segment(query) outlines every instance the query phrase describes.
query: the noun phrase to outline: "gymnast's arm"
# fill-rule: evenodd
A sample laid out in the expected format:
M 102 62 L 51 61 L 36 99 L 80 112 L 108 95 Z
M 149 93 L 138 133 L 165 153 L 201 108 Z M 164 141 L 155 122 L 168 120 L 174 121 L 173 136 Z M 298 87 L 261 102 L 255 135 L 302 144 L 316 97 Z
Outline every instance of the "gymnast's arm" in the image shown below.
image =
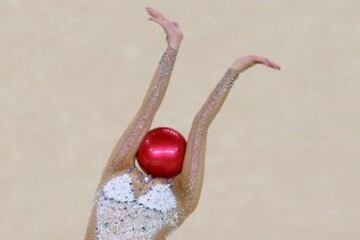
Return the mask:
M 179 48 L 183 38 L 183 34 L 177 22 L 170 20 L 158 11 L 150 7 L 146 7 L 146 10 L 150 16 L 148 20 L 155 22 L 162 27 L 166 34 L 166 40 L 168 45 L 160 59 L 145 97 L 139 110 L 126 129 L 117 143 L 103 172 L 102 180 L 111 175 L 129 168 L 134 164 L 135 156 L 138 148 L 143 138 L 148 131 L 155 115 L 163 99 L 171 76 Z
M 224 102 L 234 81 L 237 77 L 239 73 L 235 68 L 228 68 L 219 82 L 199 111 L 194 118 L 189 135 L 182 172 L 176 179 L 176 181 L 183 190 L 184 210 L 187 215 L 194 211 L 200 197 L 201 190 L 204 171 L 204 165 L 206 142 L 208 129 L 212 121 Z
M 148 87 L 146 95 L 140 108 L 118 141 L 105 168 L 104 175 L 102 176 L 109 176 L 109 174 L 113 174 L 117 171 L 129 168 L 133 164 L 137 149 L 150 127 L 156 113 L 164 97 L 172 72 L 176 59 L 178 48 L 174 46 L 168 45 L 161 57 L 151 81 L 150 86 Z
M 280 67 L 266 58 L 255 56 L 249 56 L 236 59 L 231 67 L 227 68 L 223 76 L 195 117 L 188 137 L 188 141 L 182 173 L 177 177 L 176 182 L 178 186 L 182 188 L 184 193 L 183 198 L 184 210 L 187 215 L 191 214 L 195 209 L 198 203 L 200 196 L 204 174 L 204 167 L 206 148 L 206 143 L 208 130 L 211 123 L 221 108 L 228 95 L 233 84 L 241 72 L 255 64 L 260 63 L 279 70 Z

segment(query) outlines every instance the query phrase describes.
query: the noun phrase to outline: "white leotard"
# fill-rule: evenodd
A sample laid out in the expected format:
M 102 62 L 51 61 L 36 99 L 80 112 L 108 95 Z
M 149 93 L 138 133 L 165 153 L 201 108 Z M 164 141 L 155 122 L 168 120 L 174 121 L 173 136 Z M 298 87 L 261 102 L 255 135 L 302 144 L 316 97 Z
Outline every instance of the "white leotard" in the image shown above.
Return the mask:
M 114 177 L 101 188 L 97 193 L 96 200 L 96 227 L 95 231 L 96 240 L 149 240 L 154 238 L 156 234 L 163 226 L 168 225 L 174 230 L 177 225 L 178 220 L 177 209 L 177 204 L 176 199 L 173 193 L 171 184 L 156 184 L 138 198 L 135 198 L 132 181 L 129 173 Z

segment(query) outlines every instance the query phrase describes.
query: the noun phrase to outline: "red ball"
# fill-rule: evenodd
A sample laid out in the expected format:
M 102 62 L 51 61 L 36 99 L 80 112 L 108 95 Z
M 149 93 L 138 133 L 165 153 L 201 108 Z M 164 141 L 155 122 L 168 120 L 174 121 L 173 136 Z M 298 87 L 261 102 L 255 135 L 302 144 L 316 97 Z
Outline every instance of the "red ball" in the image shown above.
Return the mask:
M 186 147 L 186 140 L 180 133 L 173 129 L 166 127 L 159 127 L 149 131 L 145 136 L 142 141 L 139 147 L 137 152 L 136 157 L 140 166 L 145 172 L 153 177 L 171 178 L 179 174 L 182 170 Z

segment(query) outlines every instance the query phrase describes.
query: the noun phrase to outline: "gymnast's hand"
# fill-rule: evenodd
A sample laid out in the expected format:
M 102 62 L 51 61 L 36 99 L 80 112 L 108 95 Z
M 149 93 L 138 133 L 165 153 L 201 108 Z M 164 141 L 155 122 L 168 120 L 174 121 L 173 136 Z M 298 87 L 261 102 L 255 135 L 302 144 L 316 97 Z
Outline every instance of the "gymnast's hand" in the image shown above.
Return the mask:
M 157 23 L 163 28 L 166 34 L 166 38 L 168 45 L 176 49 L 180 46 L 180 44 L 183 39 L 183 33 L 179 27 L 179 25 L 176 21 L 172 21 L 168 19 L 162 14 L 158 11 L 150 7 L 146 7 L 146 9 L 151 17 L 148 18 L 148 19 Z
M 157 172 L 148 171 L 140 166 L 137 158 L 139 149 L 146 140 L 155 115 L 163 99 L 171 76 L 178 52 L 179 47 L 183 39 L 183 34 L 177 22 L 169 19 L 155 9 L 147 7 L 146 10 L 150 16 L 149 20 L 156 22 L 165 30 L 167 45 L 158 63 L 144 98 L 143 102 L 116 144 L 105 167 L 95 195 L 95 200 L 87 230 L 85 240 L 162 240 L 183 223 L 188 216 L 193 213 L 199 202 L 204 173 L 206 142 L 209 126 L 220 109 L 239 74 L 245 70 L 256 64 L 262 64 L 274 69 L 281 69 L 278 65 L 266 58 L 254 55 L 236 58 L 226 70 L 224 74 L 201 108 L 194 117 L 191 128 L 186 140 L 186 146 L 182 155 L 180 171 L 170 175 L 164 175 L 158 174 L 168 162 L 163 162 L 159 159 L 155 159 L 156 163 L 153 167 Z M 163 154 L 174 154 L 179 148 L 176 146 Z M 168 129 L 171 136 L 178 133 L 174 130 Z M 156 144 L 150 147 L 156 152 Z M 175 145 L 167 141 L 164 145 Z

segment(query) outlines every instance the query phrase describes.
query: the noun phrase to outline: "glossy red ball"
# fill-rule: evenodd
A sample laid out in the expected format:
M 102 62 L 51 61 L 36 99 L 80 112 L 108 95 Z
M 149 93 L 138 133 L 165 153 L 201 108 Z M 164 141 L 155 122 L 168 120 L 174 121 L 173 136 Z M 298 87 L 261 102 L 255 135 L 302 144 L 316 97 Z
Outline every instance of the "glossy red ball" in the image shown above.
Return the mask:
M 159 127 L 149 131 L 145 136 L 142 141 L 138 149 L 136 156 L 138 162 L 140 166 L 145 172 L 153 177 L 171 178 L 179 174 L 182 170 L 186 147 L 186 141 L 184 137 L 180 133 L 175 130 L 171 128 L 165 127 Z

